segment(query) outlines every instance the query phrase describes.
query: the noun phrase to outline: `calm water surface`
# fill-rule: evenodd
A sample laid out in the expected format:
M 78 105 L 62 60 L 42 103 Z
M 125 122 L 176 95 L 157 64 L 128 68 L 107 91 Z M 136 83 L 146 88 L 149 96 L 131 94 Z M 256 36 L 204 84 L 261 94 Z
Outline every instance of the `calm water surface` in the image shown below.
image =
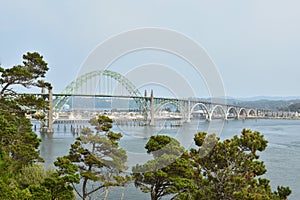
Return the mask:
M 221 133 L 217 134 L 223 139 L 229 138 L 236 134 L 240 134 L 241 130 L 244 128 L 256 130 L 262 133 L 269 142 L 266 150 L 262 152 L 260 158 L 264 161 L 268 171 L 265 176 L 270 179 L 274 191 L 278 185 L 289 186 L 292 190 L 292 194 L 289 199 L 300 199 L 300 120 L 230 120 L 225 123 Z M 144 163 L 150 158 L 146 153 L 144 147 L 149 137 L 153 134 L 165 134 L 174 137 L 178 140 L 187 148 L 191 147 L 193 134 L 199 131 L 208 131 L 209 123 L 205 121 L 193 121 L 189 124 L 185 124 L 180 127 L 170 127 L 170 124 L 159 124 L 160 126 L 155 128 L 147 127 L 143 127 L 128 125 L 119 126 L 115 124 L 113 129 L 117 132 L 122 132 L 124 135 L 120 142 L 120 146 L 127 150 L 129 159 L 128 164 L 130 167 L 138 163 Z M 55 134 L 51 135 L 36 133 L 41 137 L 42 141 L 40 148 L 41 155 L 45 160 L 45 166 L 53 166 L 56 157 L 66 155 L 69 150 L 70 145 L 78 135 L 73 135 L 70 131 L 70 124 L 66 126 L 66 131 L 62 125 L 59 126 L 54 124 Z M 122 193 L 124 194 L 123 199 L 131 199 L 133 200 L 150 199 L 150 194 L 144 194 L 130 185 L 123 189 L 116 189 L 110 192 L 110 199 L 122 199 Z M 79 127 L 87 124 L 73 124 L 72 127 Z

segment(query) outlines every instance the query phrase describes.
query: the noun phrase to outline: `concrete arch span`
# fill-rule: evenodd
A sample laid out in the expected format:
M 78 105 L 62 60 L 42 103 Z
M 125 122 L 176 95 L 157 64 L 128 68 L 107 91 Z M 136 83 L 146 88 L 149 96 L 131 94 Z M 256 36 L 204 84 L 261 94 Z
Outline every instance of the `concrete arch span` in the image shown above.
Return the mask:
M 238 114 L 240 119 L 241 115 L 242 115 L 243 119 L 244 118 L 248 117 L 248 113 L 246 109 L 247 108 L 242 108 L 244 107 L 240 108 Z
M 209 120 L 212 120 L 213 115 L 214 111 L 218 108 L 220 108 L 220 109 L 224 115 L 224 119 L 226 119 L 226 113 L 227 109 L 226 112 L 223 107 L 220 105 L 215 105 L 212 109 L 210 113 Z
M 195 103 L 191 109 L 190 108 L 190 113 L 192 113 L 196 107 L 196 106 L 200 105 L 208 115 L 209 111 L 206 105 L 202 103 L 196 103 L 196 105 Z
M 239 115 L 239 114 L 236 108 L 232 106 L 230 107 L 228 107 L 226 114 L 226 120 L 230 114 L 230 110 L 231 112 L 232 110 L 235 115 L 235 118 L 238 119 Z
M 256 115 L 257 111 L 254 109 L 249 109 L 247 113 L 247 116 L 256 116 L 257 114 Z
M 188 114 L 187 121 L 190 121 L 191 115 L 196 107 L 199 106 L 201 106 L 202 110 L 203 109 L 205 116 L 206 114 L 206 119 L 210 118 L 209 117 L 209 111 L 207 107 L 204 103 L 197 103 L 193 105 L 191 109 L 190 109 Z

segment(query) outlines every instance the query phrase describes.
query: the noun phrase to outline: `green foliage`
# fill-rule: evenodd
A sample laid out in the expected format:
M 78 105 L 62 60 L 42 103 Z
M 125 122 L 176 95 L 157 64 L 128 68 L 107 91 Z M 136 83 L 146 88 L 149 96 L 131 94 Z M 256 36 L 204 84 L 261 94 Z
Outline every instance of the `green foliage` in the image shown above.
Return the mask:
M 262 135 L 258 132 L 244 129 L 239 137 L 235 135 L 233 138 L 221 141 L 213 135 L 207 136 L 207 133 L 199 133 L 195 135 L 195 142 L 199 149 L 191 149 L 190 153 L 191 161 L 195 171 L 194 170 L 195 176 L 191 179 L 193 179 L 197 189 L 193 193 L 193 199 L 275 199 L 285 199 L 289 194 L 289 188 L 283 188 L 281 194 L 285 194 L 280 197 L 277 193 L 271 191 L 269 180 L 259 177 L 267 172 L 264 163 L 258 160 L 260 156 L 256 153 L 264 150 L 267 146 L 267 142 Z M 214 144 L 209 150 L 204 146 L 208 144 Z
M 4 68 L 0 67 L 0 114 L 0 125 L 1 129 L 0 134 L 0 143 L 3 150 L 11 159 L 14 163 L 14 167 L 17 171 L 25 165 L 41 160 L 38 149 L 40 142 L 35 133 L 32 132 L 31 127 L 30 120 L 26 118 L 26 114 L 33 114 L 38 110 L 42 110 L 46 109 L 48 104 L 42 98 L 38 98 L 32 95 L 15 95 L 15 91 L 11 87 L 15 85 L 20 85 L 28 88 L 32 86 L 39 87 L 51 87 L 49 83 L 44 82 L 43 79 L 48 69 L 47 64 L 37 52 L 32 53 L 29 52 L 23 56 L 23 64 L 14 66 L 11 68 Z
M 74 199 L 75 197 L 73 190 L 69 183 L 70 183 L 69 177 L 61 176 L 53 170 L 44 171 L 41 165 L 35 164 L 23 167 L 18 175 L 10 174 L 5 175 L 7 176 L 1 176 L 2 180 L 0 182 L 0 194 L 1 192 L 0 200 L 4 199 L 7 200 L 23 199 L 41 200 L 49 200 L 54 199 L 59 200 L 70 199 Z
M 72 188 L 71 183 L 77 182 L 79 181 L 79 177 L 75 175 L 76 176 L 61 176 L 60 173 L 54 173 L 50 176 L 46 178 L 45 178 L 43 183 L 41 184 L 46 190 L 49 194 L 51 198 L 56 200 L 75 199 L 75 195 L 73 191 L 73 186 Z
M 0 179 L 0 191 L 1 193 L 0 200 L 27 200 L 32 198 L 32 195 L 29 189 L 28 188 L 24 189 L 21 189 L 17 187 L 9 185 L 4 182 Z
M 46 73 L 48 69 L 47 63 L 43 60 L 43 56 L 36 52 L 31 53 L 29 51 L 27 54 L 23 55 L 23 64 L 14 66 L 11 68 L 4 68 L 0 67 L 0 83 L 2 87 L 0 91 L 0 98 L 2 98 L 4 94 L 8 95 L 9 94 L 13 94 L 14 92 L 11 87 L 14 85 L 20 85 L 24 87 L 28 88 L 32 86 L 43 87 L 50 87 L 50 83 L 46 83 L 40 78 L 44 78 Z
M 27 187 L 31 185 L 40 185 L 44 180 L 49 173 L 50 172 L 46 173 L 43 167 L 43 165 L 37 164 L 29 164 L 31 165 L 24 166 L 20 171 L 19 175 L 17 176 L 17 180 L 20 186 Z
M 276 196 L 279 196 L 279 199 L 287 199 L 287 198 L 292 192 L 289 187 L 285 187 L 279 186 L 277 187 L 277 191 L 275 191 Z
M 187 158 L 187 152 L 185 152 L 184 148 L 180 146 L 179 142 L 176 140 L 167 136 L 161 135 L 152 136 L 148 142 L 145 147 L 148 153 L 153 153 L 154 159 L 149 161 L 143 165 L 137 165 L 132 169 L 135 186 L 139 188 L 144 192 L 151 194 L 151 199 L 154 200 L 159 199 L 164 196 L 177 194 L 181 191 L 191 190 L 193 187 L 192 180 L 189 179 L 189 177 L 193 176 L 193 171 L 191 166 Z
M 50 200 L 55 198 L 52 198 L 50 192 L 47 190 L 48 189 L 40 185 L 31 185 L 26 189 L 29 190 L 30 194 L 30 198 L 27 199 L 34 200 Z
M 194 140 L 198 148 L 192 148 L 189 153 L 185 152 L 179 156 L 174 152 L 178 152 L 180 146 L 178 142 L 173 142 L 176 146 L 170 145 L 174 139 L 167 136 L 152 136 L 146 145 L 147 152 L 153 154 L 154 158 L 143 165 L 138 165 L 133 168 L 133 177 L 135 181 L 135 186 L 139 188 L 144 192 L 151 194 L 151 199 L 155 200 L 168 195 L 173 199 L 217 200 L 222 199 L 234 199 L 238 200 L 242 199 L 257 200 L 284 200 L 292 193 L 289 187 L 278 187 L 276 191 L 272 193 L 269 180 L 261 177 L 267 171 L 263 162 L 259 160 L 258 152 L 264 151 L 267 146 L 267 142 L 259 132 L 244 129 L 240 136 L 234 136 L 233 138 L 220 141 L 215 134 L 209 134 L 202 132 L 195 134 Z
M 43 98 L 38 98 L 32 95 L 17 95 L 11 86 L 20 85 L 28 88 L 32 86 L 39 87 L 46 87 L 51 88 L 50 84 L 43 81 L 41 78 L 44 78 L 48 69 L 47 64 L 38 53 L 28 53 L 22 57 L 24 60 L 23 65 L 19 65 L 5 69 L 0 66 L 0 158 L 0 200 L 35 200 L 74 199 L 73 189 L 70 186 L 67 177 L 61 175 L 53 171 L 44 171 L 43 167 L 34 163 L 42 160 L 39 155 L 38 147 L 39 149 L 40 140 L 32 130 L 30 120 L 26 118 L 26 114 L 33 114 L 38 110 L 46 110 L 48 105 Z M 41 119 L 45 117 L 37 116 Z
M 40 143 L 40 140 L 31 128 L 30 120 L 25 117 L 25 113 L 15 102 L 10 100 L 0 99 L 0 108 L 1 112 L 0 117 L 0 142 L 2 150 L 10 157 L 12 162 L 14 162 L 14 168 L 17 170 L 23 166 L 40 160 L 38 148 Z
M 103 116 L 98 116 L 100 117 L 96 120 L 98 120 L 98 124 L 96 124 L 95 130 L 96 128 L 97 132 L 109 132 L 109 131 L 112 127 L 113 120 L 108 117 L 109 116 L 101 115 Z
M 38 119 L 39 120 L 44 120 L 46 116 L 40 115 L 35 115 L 36 112 L 46 110 L 48 109 L 48 103 L 41 97 L 37 97 L 33 95 L 25 94 L 16 94 L 12 87 L 16 85 L 22 86 L 26 88 L 35 87 L 44 87 L 51 88 L 51 84 L 43 80 L 48 69 L 47 63 L 43 60 L 43 56 L 36 52 L 31 53 L 29 52 L 23 56 L 23 64 L 14 66 L 10 68 L 6 68 L 0 67 L 0 100 L 3 105 L 7 104 L 6 109 L 10 110 L 17 107 L 22 114 L 29 114 Z M 7 101 L 3 101 L 4 98 Z
M 145 147 L 147 149 L 147 153 L 151 153 L 154 157 L 154 158 L 158 158 L 164 155 L 164 154 L 175 157 L 180 157 L 183 153 L 185 151 L 184 149 L 176 139 L 163 135 L 158 135 L 156 136 L 151 136 L 148 142 Z
M 147 149 L 147 153 L 154 153 L 153 155 L 154 157 L 158 157 L 162 155 L 163 153 L 162 151 L 161 154 L 157 154 L 156 152 L 160 150 L 170 143 L 173 139 L 167 136 L 163 135 L 159 135 L 157 136 L 151 136 L 151 137 L 145 147 Z
M 109 130 L 112 126 L 112 120 L 105 116 L 98 116 L 100 117 L 96 120 L 89 121 L 95 125 L 96 133 L 88 128 L 84 128 L 81 133 L 81 136 L 76 139 L 75 143 L 71 145 L 69 154 L 61 158 L 58 158 L 55 164 L 59 169 L 59 173 L 65 176 L 74 177 L 78 176 L 81 181 L 81 191 L 76 185 L 79 181 L 75 178 L 69 181 L 73 184 L 75 190 L 80 198 L 86 199 L 98 190 L 114 186 L 124 186 L 131 178 L 122 174 L 127 168 L 125 164 L 127 160 L 126 152 L 118 146 L 118 142 L 123 135 L 120 133 L 115 133 Z M 92 190 L 88 188 L 88 185 L 92 186 Z

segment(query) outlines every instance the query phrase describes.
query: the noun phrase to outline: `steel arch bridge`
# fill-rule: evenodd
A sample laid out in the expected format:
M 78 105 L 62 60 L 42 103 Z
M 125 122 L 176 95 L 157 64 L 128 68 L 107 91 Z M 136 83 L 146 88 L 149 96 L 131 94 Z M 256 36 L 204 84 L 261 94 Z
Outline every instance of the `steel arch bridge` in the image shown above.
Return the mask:
M 144 107 L 144 103 L 142 99 L 142 95 L 132 82 L 130 81 L 124 76 L 114 71 L 106 70 L 96 70 L 98 71 L 93 71 L 80 76 L 73 81 L 67 86 L 66 86 L 62 92 L 61 91 L 62 96 L 59 96 L 55 101 L 55 103 L 53 109 L 56 112 L 60 112 L 70 99 L 72 95 L 74 95 L 78 94 L 78 89 L 80 89 L 83 85 L 87 85 L 89 80 L 99 77 L 108 77 L 113 79 L 119 83 L 129 92 L 129 96 L 132 96 L 133 98 L 136 102 L 141 108 Z
M 144 120 L 148 121 L 150 115 L 150 121 L 152 125 L 154 124 L 155 114 L 159 112 L 162 108 L 168 104 L 172 104 L 177 107 L 181 114 L 183 119 L 187 122 L 191 120 L 191 115 L 196 107 L 200 106 L 203 113 L 209 121 L 216 117 L 220 116 L 226 120 L 233 117 L 237 119 L 241 117 L 258 116 L 258 109 L 254 108 L 248 108 L 239 106 L 215 103 L 188 99 L 166 98 L 162 97 L 154 98 L 152 90 L 151 97 L 143 96 L 133 83 L 121 74 L 120 73 L 108 70 L 98 70 L 96 71 L 89 72 L 77 78 L 68 85 L 60 94 L 56 95 L 56 98 L 53 104 L 53 112 L 60 113 L 72 96 L 102 97 L 126 99 L 133 99 L 136 103 L 140 110 L 144 115 Z M 101 92 L 92 96 L 92 92 L 83 93 L 79 91 L 85 86 L 92 85 L 92 90 L 95 85 L 100 87 L 102 86 L 106 87 L 105 82 L 107 83 L 103 77 L 113 80 L 129 93 L 129 95 L 110 94 L 105 94 Z M 104 79 L 104 84 L 98 84 L 100 79 Z M 92 82 L 97 78 L 97 85 Z M 112 92 L 113 90 L 111 86 L 110 90 L 108 86 L 108 91 Z

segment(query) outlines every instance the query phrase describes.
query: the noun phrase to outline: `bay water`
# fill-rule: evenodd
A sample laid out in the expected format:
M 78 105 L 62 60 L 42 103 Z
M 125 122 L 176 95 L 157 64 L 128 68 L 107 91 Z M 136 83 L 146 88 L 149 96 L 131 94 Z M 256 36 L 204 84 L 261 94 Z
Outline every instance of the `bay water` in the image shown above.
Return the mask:
M 231 137 L 235 135 L 239 135 L 243 128 L 249 129 L 261 132 L 268 141 L 268 146 L 266 150 L 260 153 L 260 160 L 263 160 L 267 168 L 267 172 L 264 176 L 270 180 L 273 191 L 279 185 L 288 186 L 292 189 L 292 193 L 289 198 L 293 200 L 300 199 L 300 120 L 246 119 L 248 120 L 229 120 L 224 123 L 220 120 L 222 127 L 217 134 L 222 140 Z M 192 136 L 199 131 L 214 130 L 209 128 L 211 123 L 203 120 L 194 120 L 190 123 L 185 123 L 181 126 L 176 126 L 176 122 L 158 122 L 158 127 L 140 126 L 133 123 L 122 124 L 114 123 L 113 131 L 123 133 L 123 137 L 120 142 L 120 146 L 126 150 L 129 158 L 128 163 L 129 167 L 133 166 L 138 163 L 141 164 L 152 158 L 146 152 L 144 148 L 150 136 L 154 134 L 164 134 L 175 138 L 181 142 L 184 147 L 189 148 L 193 146 Z M 74 124 L 54 124 L 54 134 L 45 134 L 39 133 L 39 123 L 32 122 L 36 127 L 36 132 L 42 140 L 40 147 L 41 156 L 44 158 L 46 167 L 52 166 L 57 157 L 68 154 L 70 146 L 79 134 L 71 132 L 71 127 L 80 129 L 80 127 L 89 125 L 82 123 Z M 109 191 L 109 199 L 128 199 L 133 200 L 150 199 L 150 194 L 145 194 L 131 184 L 123 188 L 116 188 Z M 100 192 L 93 197 L 93 199 L 102 199 L 104 194 Z

